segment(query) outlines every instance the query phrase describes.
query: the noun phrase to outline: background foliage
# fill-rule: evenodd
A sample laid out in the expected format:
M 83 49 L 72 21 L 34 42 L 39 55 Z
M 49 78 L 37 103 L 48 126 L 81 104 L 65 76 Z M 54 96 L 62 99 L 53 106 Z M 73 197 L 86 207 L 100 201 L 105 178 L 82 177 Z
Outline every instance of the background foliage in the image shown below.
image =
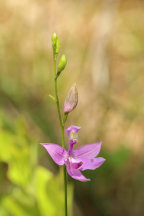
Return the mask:
M 85 175 L 91 177 L 92 181 L 88 183 L 80 183 L 69 178 L 69 210 L 71 215 L 79 216 L 96 215 L 112 216 L 116 215 L 133 216 L 140 216 L 144 214 L 143 204 L 144 200 L 144 189 L 143 185 L 144 175 L 143 147 L 144 143 L 144 108 L 143 104 L 144 90 L 143 86 L 144 78 L 143 72 L 144 66 L 144 16 L 144 2 L 140 0 L 91 0 L 87 1 L 57 0 L 42 1 L 36 0 L 8 0 L 4 1 L 0 0 L 0 216 L 48 216 L 63 215 L 63 180 L 61 171 L 54 163 L 39 143 L 44 142 L 52 142 L 59 143 L 60 133 L 55 104 L 48 98 L 48 94 L 54 92 L 53 81 L 51 35 L 53 31 L 57 32 L 62 44 L 61 52 L 66 54 L 68 62 L 66 69 L 61 76 L 59 83 L 60 97 L 63 110 L 63 102 L 67 92 L 73 83 L 77 82 L 79 94 L 79 103 L 77 109 L 70 115 L 66 126 L 73 124 L 82 126 L 79 136 L 80 142 L 78 146 L 88 143 L 101 140 L 103 141 L 101 156 L 104 156 L 107 160 L 102 167 L 93 172 L 85 171 Z

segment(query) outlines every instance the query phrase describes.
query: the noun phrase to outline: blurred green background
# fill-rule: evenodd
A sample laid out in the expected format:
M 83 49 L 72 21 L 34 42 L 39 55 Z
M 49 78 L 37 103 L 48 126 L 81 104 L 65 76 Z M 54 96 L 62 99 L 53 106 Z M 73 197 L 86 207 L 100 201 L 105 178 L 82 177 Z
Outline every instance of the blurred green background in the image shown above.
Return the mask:
M 60 132 L 55 103 L 49 99 L 48 94 L 54 94 L 51 37 L 54 30 L 61 41 L 61 54 L 65 53 L 68 62 L 65 70 L 59 79 L 59 89 L 62 110 L 66 94 L 73 83 L 77 83 L 79 95 L 79 105 L 69 116 L 66 127 L 72 124 L 82 126 L 79 136 L 78 146 L 101 140 L 103 141 L 102 150 L 100 154 L 108 160 L 97 170 L 83 172 L 86 176 L 91 178 L 91 182 L 83 183 L 69 179 L 69 216 L 140 216 L 144 215 L 144 125 L 144 0 L 79 0 L 75 1 L 69 0 L 0 0 L 0 216 L 63 216 L 64 206 L 63 195 L 63 176 L 62 171 L 51 159 L 39 142 L 52 142 L 60 144 Z M 69 139 L 65 138 L 67 144 Z

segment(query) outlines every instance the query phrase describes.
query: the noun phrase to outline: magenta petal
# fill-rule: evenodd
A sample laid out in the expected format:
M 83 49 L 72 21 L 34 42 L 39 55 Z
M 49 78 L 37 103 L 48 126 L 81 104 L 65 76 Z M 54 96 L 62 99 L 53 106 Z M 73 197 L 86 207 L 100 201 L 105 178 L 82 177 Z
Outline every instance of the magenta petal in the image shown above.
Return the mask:
M 67 171 L 68 173 L 72 178 L 83 182 L 90 181 L 90 179 L 88 179 L 84 176 L 82 174 L 79 170 L 72 167 L 68 165 L 66 165 Z
M 51 156 L 55 163 L 59 165 L 63 165 L 64 163 L 65 158 L 67 154 L 66 150 L 62 147 L 59 145 L 51 143 L 41 143 L 41 145 L 43 145 L 48 152 L 50 156 Z
M 102 142 L 99 142 L 95 143 L 87 144 L 78 148 L 74 150 L 73 149 L 73 154 L 75 158 L 80 159 L 84 158 L 87 159 L 91 159 L 95 157 L 99 154 L 101 147 Z
M 82 161 L 82 164 L 79 168 L 79 170 L 83 171 L 88 169 L 93 170 L 99 167 L 104 163 L 105 159 L 102 157 L 99 157 L 91 159 L 86 159 Z

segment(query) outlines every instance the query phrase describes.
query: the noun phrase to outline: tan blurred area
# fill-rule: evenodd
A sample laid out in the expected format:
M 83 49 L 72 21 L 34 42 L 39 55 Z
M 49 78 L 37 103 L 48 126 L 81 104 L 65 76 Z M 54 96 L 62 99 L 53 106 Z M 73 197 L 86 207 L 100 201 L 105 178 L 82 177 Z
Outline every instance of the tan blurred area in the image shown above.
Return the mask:
M 143 74 L 144 62 L 143 64 L 144 53 L 143 28 L 144 24 L 143 1 L 122 1 L 118 0 L 92 1 L 81 1 L 51 0 L 47 1 L 25 0 L 22 1 L 16 0 L 1 1 L 0 8 L 0 47 L 1 71 L 0 80 L 2 90 L 9 94 L 17 94 L 18 91 L 25 95 L 29 94 L 29 91 L 41 100 L 46 100 L 47 92 L 51 91 L 52 69 L 51 33 L 55 31 L 58 35 L 61 41 L 61 51 L 66 54 L 68 62 L 67 67 L 62 76 L 60 86 L 62 103 L 68 90 L 73 83 L 76 82 L 79 90 L 79 104 L 77 110 L 70 116 L 69 123 L 82 125 L 84 130 L 81 133 L 81 142 L 92 141 L 97 138 L 104 139 L 104 144 L 106 148 L 114 149 L 121 145 L 131 148 L 135 151 L 143 152 L 142 148 L 144 143 L 143 131 L 144 127 L 143 116 L 144 112 L 143 101 L 143 83 L 144 79 Z

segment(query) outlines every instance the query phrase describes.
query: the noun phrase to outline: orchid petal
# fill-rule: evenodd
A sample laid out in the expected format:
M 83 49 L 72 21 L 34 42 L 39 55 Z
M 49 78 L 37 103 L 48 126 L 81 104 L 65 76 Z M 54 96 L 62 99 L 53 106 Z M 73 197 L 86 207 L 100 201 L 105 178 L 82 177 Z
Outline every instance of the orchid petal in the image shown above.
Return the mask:
M 95 143 L 87 144 L 76 149 L 72 151 L 73 156 L 78 159 L 82 159 L 83 158 L 87 159 L 91 159 L 95 157 L 99 154 L 101 147 L 102 142 L 99 142 Z
M 105 161 L 106 160 L 102 157 L 96 157 L 98 158 L 88 159 L 82 160 L 82 164 L 79 168 L 79 170 L 83 171 L 88 169 L 93 170 L 101 166 Z
M 83 182 L 90 181 L 90 179 L 88 179 L 84 176 L 82 174 L 80 171 L 81 170 L 76 169 L 71 166 L 67 164 L 66 165 L 67 171 L 68 173 L 72 178 Z
M 51 143 L 41 143 L 48 152 L 50 156 L 51 156 L 55 163 L 59 165 L 63 165 L 64 163 L 65 158 L 67 154 L 66 150 L 62 147 L 59 145 Z

